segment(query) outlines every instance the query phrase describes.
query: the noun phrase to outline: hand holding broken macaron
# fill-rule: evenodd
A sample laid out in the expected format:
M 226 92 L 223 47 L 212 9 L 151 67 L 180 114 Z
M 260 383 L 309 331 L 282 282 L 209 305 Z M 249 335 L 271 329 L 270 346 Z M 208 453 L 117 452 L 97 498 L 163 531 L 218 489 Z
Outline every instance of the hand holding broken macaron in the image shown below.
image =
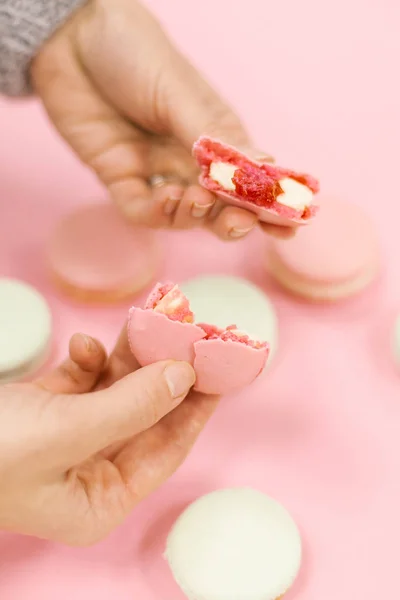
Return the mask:
M 301 210 L 281 209 L 290 218 L 276 223 L 272 216 L 284 201 L 310 203 L 310 191 L 315 191 L 315 182 L 310 178 L 303 180 L 286 171 L 268 170 L 268 157 L 257 150 L 237 115 L 171 42 L 153 15 L 137 0 L 90 0 L 40 48 L 31 67 L 30 77 L 33 87 L 43 103 L 54 125 L 84 163 L 94 171 L 125 218 L 134 224 L 158 228 L 183 229 L 205 227 L 223 240 L 241 239 L 259 223 L 258 212 L 266 232 L 283 237 L 292 235 Z M 246 183 L 242 167 L 239 180 L 235 175 L 236 190 L 231 189 L 232 177 L 226 189 L 209 186 L 210 180 L 202 177 L 203 185 L 199 184 L 199 167 L 192 154 L 193 145 L 204 135 L 223 141 L 232 150 L 228 162 L 233 166 L 233 148 L 240 150 L 246 158 L 256 180 Z M 249 203 L 248 191 L 258 185 L 261 175 L 269 186 L 273 183 L 275 203 L 272 207 L 269 188 L 267 211 L 255 211 L 254 193 Z M 243 202 L 242 192 L 246 189 L 246 198 Z M 257 202 L 265 203 L 259 195 Z
M 86 336 L 75 336 L 71 341 L 69 358 L 59 367 L 31 383 L 5 385 L 0 389 L 1 431 L 5 458 L 0 466 L 0 529 L 49 539 L 71 545 L 85 545 L 97 542 L 123 521 L 136 504 L 165 481 L 184 460 L 218 403 L 219 395 L 229 393 L 252 383 L 263 370 L 268 357 L 269 347 L 266 342 L 251 339 L 233 325 L 222 329 L 210 324 L 196 324 L 187 299 L 175 284 L 158 284 L 143 309 L 131 308 L 128 322 L 109 358 L 98 341 Z

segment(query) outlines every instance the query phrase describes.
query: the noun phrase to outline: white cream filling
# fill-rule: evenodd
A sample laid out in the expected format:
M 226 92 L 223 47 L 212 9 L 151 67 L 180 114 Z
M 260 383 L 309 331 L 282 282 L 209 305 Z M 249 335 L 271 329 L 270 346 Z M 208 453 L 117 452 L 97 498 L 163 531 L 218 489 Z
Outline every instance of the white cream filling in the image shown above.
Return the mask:
M 283 191 L 276 199 L 277 202 L 298 211 L 302 210 L 312 204 L 313 200 L 313 192 L 306 186 L 290 178 L 285 178 L 278 181 Z
M 179 308 L 183 304 L 184 300 L 183 295 L 181 294 L 177 285 L 175 285 L 156 305 L 153 310 L 167 315 L 172 313 Z
M 224 189 L 228 191 L 235 191 L 235 186 L 233 180 L 234 174 L 237 169 L 236 166 L 229 163 L 219 162 L 212 162 L 210 166 L 209 176 Z
M 245 332 L 241 330 L 235 329 L 230 329 L 230 332 L 240 338 L 243 337 L 248 337 L 252 339 L 250 335 Z M 257 341 L 259 340 L 255 340 L 253 341 Z

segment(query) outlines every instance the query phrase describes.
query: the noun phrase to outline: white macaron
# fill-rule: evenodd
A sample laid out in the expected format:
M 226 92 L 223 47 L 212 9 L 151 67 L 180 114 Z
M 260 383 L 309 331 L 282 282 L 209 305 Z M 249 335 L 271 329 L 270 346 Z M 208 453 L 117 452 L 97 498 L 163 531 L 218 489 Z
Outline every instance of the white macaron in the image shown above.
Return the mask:
M 302 546 L 298 528 L 289 514 L 279 503 L 259 491 L 246 488 L 234 488 L 216 491 L 202 497 L 189 506 L 177 520 L 168 537 L 165 555 L 175 579 L 189 600 L 276 600 L 284 595 L 295 581 L 301 564 Z
M 4 278 L 0 278 L 0 383 L 6 383 L 27 378 L 40 369 L 49 357 L 52 333 L 52 322 L 51 313 L 46 301 L 40 293 L 29 285 L 19 280 Z

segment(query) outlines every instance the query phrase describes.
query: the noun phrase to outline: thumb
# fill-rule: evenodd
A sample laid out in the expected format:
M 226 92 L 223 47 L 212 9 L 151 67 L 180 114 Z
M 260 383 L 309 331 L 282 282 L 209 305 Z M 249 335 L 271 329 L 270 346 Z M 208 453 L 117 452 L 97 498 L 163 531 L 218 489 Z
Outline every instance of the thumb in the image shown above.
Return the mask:
M 129 438 L 151 427 L 183 401 L 195 381 L 195 375 L 192 367 L 188 363 L 173 361 L 163 361 L 148 366 L 128 375 L 108 388 L 94 393 L 82 395 L 67 404 L 67 409 L 63 411 L 63 420 L 62 435 L 58 432 L 59 455 L 64 468 L 69 468 L 89 458 L 112 444 Z

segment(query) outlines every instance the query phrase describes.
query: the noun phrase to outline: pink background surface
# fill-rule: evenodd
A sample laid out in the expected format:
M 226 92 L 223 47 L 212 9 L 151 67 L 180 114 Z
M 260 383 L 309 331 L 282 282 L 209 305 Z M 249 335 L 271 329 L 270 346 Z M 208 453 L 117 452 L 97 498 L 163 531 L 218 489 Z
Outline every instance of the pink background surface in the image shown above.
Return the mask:
M 260 146 L 276 154 L 283 163 L 320 175 L 324 191 L 361 203 L 373 214 L 382 239 L 386 266 L 380 283 L 362 297 L 339 306 L 314 308 L 291 300 L 275 289 L 263 273 L 261 256 L 256 250 L 264 240 L 257 234 L 243 244 L 225 245 L 204 234 L 166 234 L 166 275 L 180 279 L 202 272 L 217 271 L 242 274 L 264 287 L 276 304 L 281 326 L 281 347 L 269 375 L 244 393 L 225 400 L 186 464 L 172 480 L 137 509 L 127 522 L 107 540 L 93 549 L 75 550 L 14 536 L 0 536 L 0 599 L 17 600 L 27 597 L 54 600 L 93 598 L 100 600 L 182 600 L 160 556 L 166 530 L 185 503 L 218 486 L 251 485 L 271 494 L 290 510 L 301 527 L 305 547 L 302 573 L 288 600 L 336 600 L 392 598 L 399 597 L 398 558 L 400 487 L 400 380 L 391 361 L 388 336 L 393 312 L 400 307 L 398 169 L 400 129 L 399 107 L 400 5 L 394 0 L 352 0 L 287 2 L 208 0 L 200 2 L 152 0 L 152 4 L 178 42 L 241 112 Z M 57 359 L 64 355 L 70 334 L 83 328 L 111 344 L 125 316 L 125 308 L 91 309 L 71 305 L 49 286 L 42 259 L 45 240 L 58 218 L 66 211 L 98 196 L 101 190 L 50 129 L 36 103 L 11 106 L 0 103 L 0 274 L 20 277 L 36 285 L 49 299 L 56 322 Z

